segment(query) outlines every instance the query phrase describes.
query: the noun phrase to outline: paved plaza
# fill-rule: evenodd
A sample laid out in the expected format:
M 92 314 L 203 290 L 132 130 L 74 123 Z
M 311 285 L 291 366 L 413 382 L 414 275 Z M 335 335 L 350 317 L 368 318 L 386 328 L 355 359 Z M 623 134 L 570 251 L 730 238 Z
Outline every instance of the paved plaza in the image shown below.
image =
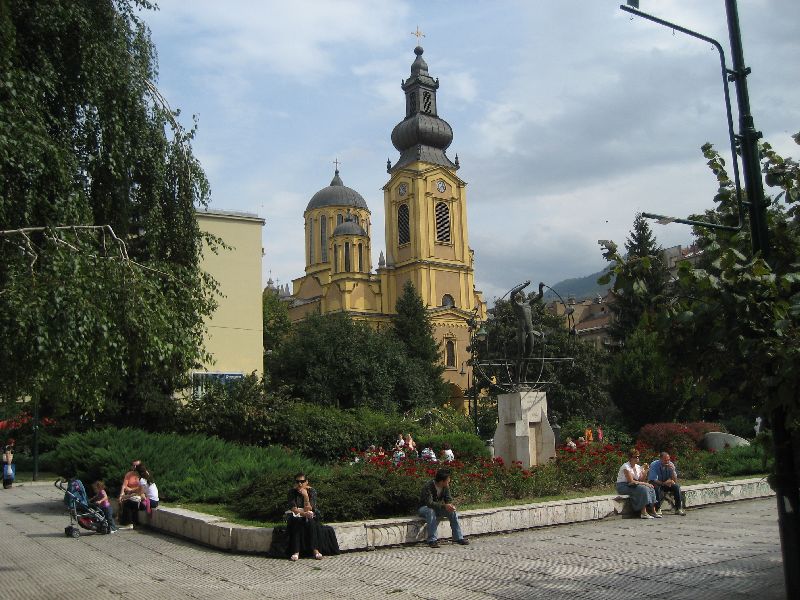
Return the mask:
M 350 553 L 317 561 L 304 559 L 297 563 L 258 556 L 226 554 L 144 529 L 99 536 L 88 532 L 78 540 L 65 537 L 63 531 L 68 522 L 59 491 L 50 484 L 34 483 L 0 491 L 0 599 L 128 599 L 132 600 L 305 598 L 314 600 L 385 599 L 477 600 L 568 599 L 742 599 L 755 596 L 760 600 L 784 598 L 775 498 L 738 502 L 689 511 L 687 517 L 670 516 L 652 521 L 619 518 L 505 534 L 474 537 L 470 546 L 464 547 L 446 543 L 436 551 L 420 545 Z

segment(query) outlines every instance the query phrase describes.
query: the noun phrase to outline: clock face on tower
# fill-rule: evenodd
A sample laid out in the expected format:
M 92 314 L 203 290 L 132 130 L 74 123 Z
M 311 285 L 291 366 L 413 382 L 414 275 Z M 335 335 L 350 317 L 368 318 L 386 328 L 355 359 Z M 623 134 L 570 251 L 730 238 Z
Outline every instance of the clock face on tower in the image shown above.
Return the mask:
M 444 193 L 446 190 L 446 185 L 444 181 L 443 180 L 439 180 L 436 185 L 437 188 L 440 193 Z
M 401 183 L 398 188 L 399 195 L 401 196 L 405 196 L 408 190 L 408 187 L 406 183 Z

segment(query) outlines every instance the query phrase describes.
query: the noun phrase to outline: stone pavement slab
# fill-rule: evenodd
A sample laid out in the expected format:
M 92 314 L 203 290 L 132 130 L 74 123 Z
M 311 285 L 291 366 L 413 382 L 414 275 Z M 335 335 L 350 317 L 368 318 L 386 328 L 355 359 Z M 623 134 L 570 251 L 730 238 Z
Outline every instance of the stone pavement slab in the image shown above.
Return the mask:
M 0 599 L 231 600 L 310 598 L 317 600 L 412 600 L 531 600 L 647 598 L 651 600 L 714 599 L 737 600 L 777 600 L 785 598 L 774 498 L 727 503 L 689 511 L 685 518 L 667 514 L 664 519 L 651 521 L 614 517 L 610 519 L 517 532 L 473 537 L 469 547 L 446 544 L 434 551 L 423 544 L 349 553 L 319 561 L 303 560 L 296 562 L 214 550 L 144 528 L 105 536 L 87 532 L 78 539 L 67 538 L 62 531 L 69 521 L 58 490 L 48 483 L 33 483 L 0 491 Z

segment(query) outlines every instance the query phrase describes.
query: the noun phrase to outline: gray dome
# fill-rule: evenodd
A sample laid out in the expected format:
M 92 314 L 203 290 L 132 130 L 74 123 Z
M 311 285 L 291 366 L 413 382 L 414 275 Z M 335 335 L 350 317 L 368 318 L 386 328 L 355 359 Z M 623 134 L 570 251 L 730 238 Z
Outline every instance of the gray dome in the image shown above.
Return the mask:
M 329 206 L 340 206 L 353 207 L 368 210 L 368 206 L 362 196 L 354 190 L 344 185 L 340 177 L 338 168 L 330 185 L 320 190 L 312 197 L 307 206 L 306 211 Z
M 367 237 L 367 233 L 352 216 L 348 214 L 345 220 L 334 229 L 333 236 L 351 235 Z
M 453 134 L 452 127 L 444 120 L 438 117 L 422 113 L 416 113 L 397 124 L 392 132 L 391 139 L 396 149 L 402 152 L 417 145 L 424 145 L 443 150 L 447 149 L 453 140 Z

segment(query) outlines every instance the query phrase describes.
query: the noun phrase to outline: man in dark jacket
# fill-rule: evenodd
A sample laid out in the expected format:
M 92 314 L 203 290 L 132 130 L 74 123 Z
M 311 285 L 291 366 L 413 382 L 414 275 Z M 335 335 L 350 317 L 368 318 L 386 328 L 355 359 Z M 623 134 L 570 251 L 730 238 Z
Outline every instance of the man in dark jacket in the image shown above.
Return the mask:
M 468 545 L 469 541 L 462 534 L 456 510 L 453 504 L 449 489 L 450 477 L 450 471 L 446 469 L 440 469 L 436 474 L 434 479 L 426 483 L 421 492 L 418 514 L 425 519 L 427 526 L 427 543 L 432 548 L 439 548 L 437 537 L 438 520 L 445 517 L 449 519 L 453 538 L 458 544 Z

